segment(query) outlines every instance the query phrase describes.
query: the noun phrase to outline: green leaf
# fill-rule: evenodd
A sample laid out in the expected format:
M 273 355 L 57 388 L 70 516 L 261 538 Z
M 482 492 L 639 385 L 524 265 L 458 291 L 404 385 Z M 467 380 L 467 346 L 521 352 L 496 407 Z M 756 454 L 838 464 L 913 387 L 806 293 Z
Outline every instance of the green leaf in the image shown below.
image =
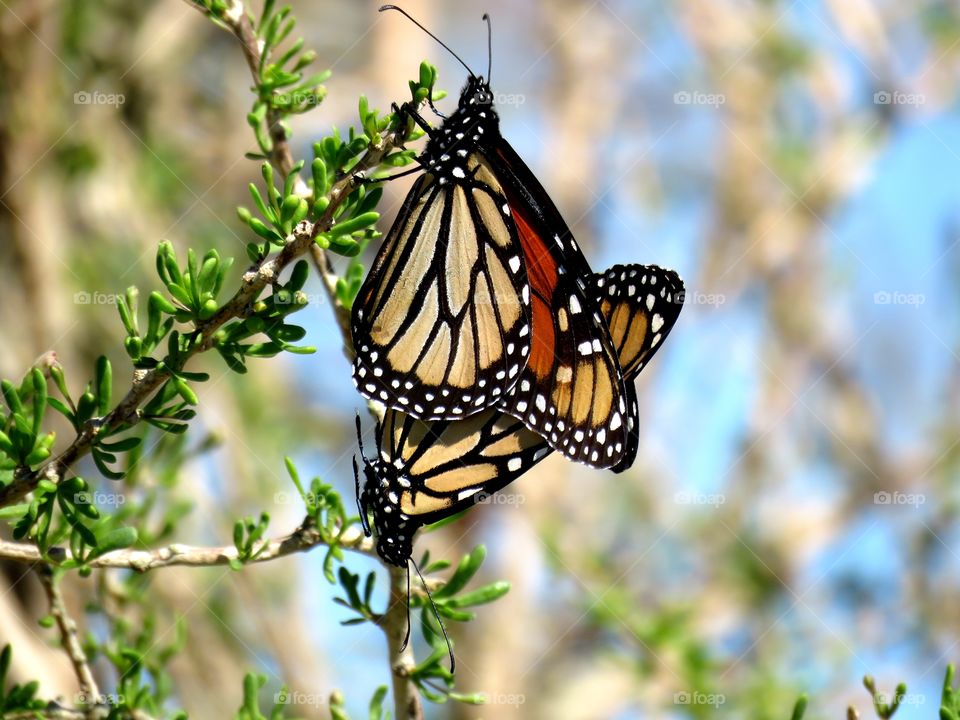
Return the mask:
M 196 394 L 182 378 L 178 376 L 173 376 L 172 379 L 177 391 L 184 401 L 191 405 L 198 405 L 199 400 Z
M 48 392 L 46 380 L 42 372 L 37 368 L 31 369 L 31 376 L 33 388 L 33 398 L 32 433 L 34 437 L 39 436 L 47 403 Z
M 136 527 L 124 526 L 110 531 L 100 536 L 97 543 L 97 555 L 101 555 L 112 551 L 130 547 L 136 543 L 138 538 L 138 533 Z
M 106 356 L 101 355 L 97 361 L 95 379 L 97 402 L 97 409 L 98 415 L 102 417 L 109 412 L 112 390 L 112 370 L 110 362 Z
M 448 600 L 447 604 L 452 607 L 469 607 L 492 602 L 502 597 L 509 592 L 511 586 L 509 582 L 503 581 L 498 581 L 482 587 L 468 593 L 461 594 Z
M 369 720 L 382 720 L 384 711 L 383 708 L 383 702 L 387 694 L 388 689 L 386 685 L 383 685 L 378 687 L 371 699 L 369 707 Z
M 375 212 L 367 212 L 339 223 L 331 227 L 327 234 L 333 237 L 353 233 L 368 227 L 376 223 L 379 218 L 379 213 Z
M 434 599 L 450 598 L 460 592 L 478 571 L 485 558 L 486 551 L 484 545 L 480 545 L 462 559 L 453 575 L 445 585 L 434 593 Z
M 5 401 L 13 414 L 23 414 L 23 407 L 18 393 L 14 385 L 9 380 L 3 380 L 0 384 L 0 390 L 2 393 Z

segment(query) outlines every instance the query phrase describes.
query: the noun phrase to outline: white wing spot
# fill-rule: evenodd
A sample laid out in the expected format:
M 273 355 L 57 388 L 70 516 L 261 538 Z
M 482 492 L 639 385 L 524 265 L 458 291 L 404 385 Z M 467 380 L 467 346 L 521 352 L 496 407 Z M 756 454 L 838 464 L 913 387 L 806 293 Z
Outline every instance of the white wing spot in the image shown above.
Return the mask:
M 658 332 L 663 327 L 664 323 L 662 316 L 658 314 L 654 314 L 651 323 L 651 327 L 654 332 Z
M 517 273 L 521 266 L 521 262 L 519 256 L 513 256 L 509 261 L 509 265 L 512 272 Z
M 511 471 L 517 471 L 521 469 L 523 464 L 521 458 L 513 458 L 508 461 L 507 467 Z
M 569 306 L 572 314 L 577 314 L 581 312 L 581 306 L 576 296 L 571 296 Z

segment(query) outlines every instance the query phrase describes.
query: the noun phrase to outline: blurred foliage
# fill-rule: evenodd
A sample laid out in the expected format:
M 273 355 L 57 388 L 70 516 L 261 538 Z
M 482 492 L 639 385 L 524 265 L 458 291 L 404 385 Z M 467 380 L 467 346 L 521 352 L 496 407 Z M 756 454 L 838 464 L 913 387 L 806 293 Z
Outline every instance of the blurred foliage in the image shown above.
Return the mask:
M 615 213 L 623 205 L 702 220 L 685 276 L 701 298 L 653 368 L 641 463 L 622 479 L 553 465 L 519 482 L 523 511 L 479 509 L 422 540 L 439 557 L 464 557 L 442 590 L 443 561 L 422 559 L 442 617 L 462 621 L 477 602 L 496 599 L 477 623 L 449 624 L 469 686 L 484 689 L 484 717 L 715 716 L 718 711 L 753 718 L 829 717 L 853 702 L 848 718 L 935 713 L 930 680 L 952 651 L 960 617 L 955 602 L 959 385 L 946 383 L 915 444 L 900 450 L 883 431 L 891 403 L 857 362 L 861 353 L 891 362 L 887 383 L 909 397 L 927 368 L 895 364 L 901 344 L 917 357 L 923 343 L 903 339 L 916 320 L 888 322 L 899 344 L 850 347 L 860 333 L 837 304 L 886 248 L 850 256 L 829 226 L 905 125 L 930 125 L 955 104 L 960 21 L 949 3 L 672 2 L 664 5 L 562 2 L 495 5 L 495 84 L 527 105 L 503 108 L 518 147 L 541 149 L 538 171 L 585 247 L 602 237 L 619 259 L 684 258 L 673 235 L 652 240 Z M 387 715 L 382 648 L 361 643 L 384 607 L 385 583 L 338 543 L 355 524 L 349 470 L 334 460 L 350 449 L 352 411 L 307 395 L 327 367 L 303 364 L 299 351 L 339 349 L 341 339 L 315 330 L 331 299 L 307 265 L 295 261 L 200 348 L 196 334 L 228 306 L 247 269 L 278 252 L 300 222 L 315 223 L 329 210 L 327 193 L 394 124 L 385 108 L 417 66 L 404 53 L 442 60 L 442 51 L 373 23 L 373 5 L 299 3 L 300 26 L 282 5 L 257 6 L 251 25 L 271 56 L 250 74 L 237 41 L 186 4 L 20 0 L 0 21 L 0 257 L 8 274 L 0 293 L 3 336 L 0 485 L 44 466 L 80 432 L 91 434 L 90 452 L 61 483 L 42 479 L 30 497 L 0 510 L 9 537 L 34 544 L 60 572 L 92 666 L 104 685 L 105 708 L 175 717 L 182 706 L 194 717 L 306 716 L 343 718 Z M 338 266 L 335 300 L 349 309 L 363 276 L 362 262 L 400 191 L 365 183 L 351 193 L 318 241 Z M 76 682 L 68 666 L 46 662 L 61 652 L 28 635 L 0 655 L 0 709 L 9 714 L 48 706 L 41 698 L 74 697 Z M 149 573 L 91 570 L 88 563 L 116 548 L 140 550 L 178 543 L 232 545 L 237 569 L 165 569 Z M 445 646 L 425 596 L 415 589 L 419 690 L 430 699 L 481 700 L 449 686 Z M 656 442 L 664 439 L 676 456 L 717 455 L 723 502 L 678 502 L 673 491 L 691 486 Z M 18 566 L 3 565 L 11 608 L 0 625 L 5 642 L 23 622 L 51 641 L 45 607 Z M 318 531 L 322 545 L 299 565 L 255 562 L 266 538 L 298 525 Z M 167 373 L 139 423 L 97 426 L 122 401 L 133 373 L 160 369 Z M 458 50 L 473 39 L 475 14 L 436 6 L 417 14 Z M 884 562 L 880 575 L 842 560 L 877 519 L 897 542 L 868 550 Z M 746 399 L 721 451 L 706 419 L 729 391 Z M 675 359 L 697 404 L 671 416 L 667 366 Z M 877 506 L 874 495 L 896 489 L 927 494 L 922 513 Z M 719 106 L 679 106 L 668 97 L 700 87 L 725 99 Z M 922 92 L 923 108 L 871 101 L 875 92 Z M 940 717 L 960 717 L 952 666 L 945 679 Z M 880 654 L 895 659 L 863 694 L 858 679 Z M 741 352 L 752 361 L 749 386 L 722 375 Z M 396 149 L 372 175 L 378 178 L 411 161 L 414 149 Z M 304 505 L 276 499 L 286 465 Z M 425 64 L 409 90 L 421 102 L 437 72 Z M 472 705 L 450 702 L 444 715 L 476 718 Z M 281 141 L 290 141 L 290 167 L 275 164 Z M 351 622 L 355 647 L 330 626 Z M 321 392 L 349 384 L 331 370 Z M 474 568 L 480 539 L 491 548 L 482 568 Z M 362 680 L 353 658 L 382 672 Z M 214 20 L 233 3 L 202 4 Z M 478 589 L 460 587 L 465 562 Z M 665 417 L 677 432 L 658 435 Z M 532 526 L 547 544 L 529 543 Z M 335 77 L 313 66 L 336 64 Z

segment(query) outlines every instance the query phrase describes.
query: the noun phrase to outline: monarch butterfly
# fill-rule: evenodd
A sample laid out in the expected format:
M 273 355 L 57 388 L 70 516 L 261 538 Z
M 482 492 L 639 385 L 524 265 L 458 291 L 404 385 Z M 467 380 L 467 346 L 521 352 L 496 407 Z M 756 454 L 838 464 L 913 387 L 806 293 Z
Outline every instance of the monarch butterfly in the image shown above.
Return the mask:
M 395 410 L 389 410 L 377 428 L 378 458 L 370 460 L 363 456 L 365 482 L 361 490 L 358 466 L 354 463 L 359 508 L 365 531 L 369 534 L 368 513 L 372 511 L 377 537 L 377 552 L 384 561 L 403 568 L 411 557 L 413 536 L 421 526 L 441 520 L 463 510 L 513 481 L 552 452 L 546 440 L 509 415 L 492 408 L 459 421 L 426 422 Z M 600 308 L 624 368 L 630 405 L 626 423 L 628 434 L 627 453 L 614 470 L 620 472 L 633 463 L 639 444 L 636 395 L 633 381 L 672 329 L 683 306 L 684 286 L 677 273 L 654 266 L 617 266 L 593 277 L 588 290 Z
M 491 408 L 513 415 L 568 458 L 601 468 L 617 467 L 628 454 L 628 392 L 609 331 L 585 283 L 592 275 L 587 261 L 544 188 L 501 134 L 489 80 L 475 74 L 451 51 L 469 73 L 455 112 L 434 129 L 408 105 L 404 109 L 430 136 L 418 161 L 424 172 L 412 187 L 353 305 L 352 328 L 356 352 L 353 379 L 362 395 L 421 420 L 458 420 Z M 380 10 L 397 9 L 447 49 L 451 50 L 400 8 L 386 4 Z

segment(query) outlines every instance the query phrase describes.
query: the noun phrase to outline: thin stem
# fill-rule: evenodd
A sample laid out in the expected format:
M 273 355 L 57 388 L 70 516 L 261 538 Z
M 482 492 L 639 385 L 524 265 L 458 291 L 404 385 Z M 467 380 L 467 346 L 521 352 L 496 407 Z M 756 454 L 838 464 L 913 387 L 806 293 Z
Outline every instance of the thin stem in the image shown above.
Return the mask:
M 99 689 L 78 636 L 76 623 L 68 613 L 54 570 L 48 565 L 44 563 L 37 566 L 36 571 L 47 596 L 50 614 L 54 619 L 59 631 L 63 648 L 69 658 L 78 681 L 81 694 L 86 698 L 86 704 L 96 705 L 100 696 Z
M 239 557 L 236 546 L 202 547 L 179 544 L 172 544 L 164 547 L 148 550 L 116 550 L 88 561 L 87 565 L 94 568 L 122 568 L 145 572 L 160 568 L 174 566 L 207 567 L 226 565 Z M 316 547 L 327 545 L 316 529 L 303 525 L 291 534 L 267 541 L 267 547 L 254 558 L 247 560 L 248 564 L 265 562 L 296 553 L 307 552 Z M 43 557 L 37 547 L 32 544 L 0 540 L 0 558 L 23 563 L 45 563 L 48 559 L 60 562 L 72 559 L 71 553 L 63 548 L 51 548 L 47 559 Z M 340 539 L 339 546 L 345 549 L 369 555 L 374 553 L 372 542 L 357 528 L 349 528 Z
M 381 618 L 379 623 L 387 638 L 391 665 L 391 674 L 395 711 L 394 715 L 397 720 L 423 720 L 423 710 L 417 688 L 411 679 L 411 674 L 416 665 L 411 642 L 403 647 L 407 632 L 408 613 L 407 608 L 407 575 L 405 570 L 399 567 L 389 566 L 390 582 L 390 597 L 388 610 Z

